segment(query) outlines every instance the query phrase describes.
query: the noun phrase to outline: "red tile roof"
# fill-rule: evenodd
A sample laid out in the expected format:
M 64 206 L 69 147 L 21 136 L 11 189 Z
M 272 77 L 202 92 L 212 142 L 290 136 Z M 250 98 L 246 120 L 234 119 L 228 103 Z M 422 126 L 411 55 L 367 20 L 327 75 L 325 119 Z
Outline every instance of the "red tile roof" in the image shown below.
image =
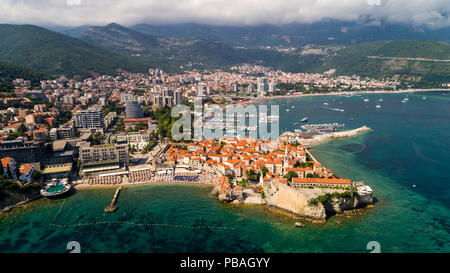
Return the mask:
M 350 185 L 351 183 L 350 179 L 339 179 L 315 178 L 293 178 L 292 181 L 293 183 L 297 183 L 316 184 L 337 184 Z

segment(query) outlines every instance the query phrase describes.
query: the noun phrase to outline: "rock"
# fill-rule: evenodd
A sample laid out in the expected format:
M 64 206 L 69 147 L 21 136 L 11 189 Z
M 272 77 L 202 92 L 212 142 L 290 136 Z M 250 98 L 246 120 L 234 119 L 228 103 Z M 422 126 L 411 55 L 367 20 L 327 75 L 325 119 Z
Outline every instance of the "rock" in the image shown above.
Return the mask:
M 316 205 L 309 205 L 305 206 L 304 215 L 304 216 L 312 218 L 312 219 L 324 221 L 327 219 L 327 215 L 326 210 L 323 204 L 319 203 Z
M 236 202 L 236 201 L 239 202 L 243 202 L 244 200 L 243 195 L 243 191 L 238 191 L 232 190 L 231 195 L 232 199 Z
M 211 192 L 212 197 L 213 196 L 217 196 L 219 193 L 219 188 L 218 187 L 214 187 Z

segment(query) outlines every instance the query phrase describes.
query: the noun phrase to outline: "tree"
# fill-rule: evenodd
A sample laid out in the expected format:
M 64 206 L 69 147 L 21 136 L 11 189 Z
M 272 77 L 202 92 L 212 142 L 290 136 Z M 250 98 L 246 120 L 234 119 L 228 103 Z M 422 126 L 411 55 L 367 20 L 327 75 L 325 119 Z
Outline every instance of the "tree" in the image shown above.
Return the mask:
M 7 140 L 13 140 L 17 139 L 20 135 L 19 132 L 11 132 L 6 139 Z
M 120 131 L 124 131 L 125 129 L 123 121 L 123 120 L 122 118 L 119 122 L 118 120 L 116 127 L 113 131 L 113 133 L 116 133 Z
M 137 131 L 148 129 L 148 124 L 146 123 L 141 122 L 137 124 L 133 127 L 128 128 L 127 132 L 129 133 L 132 132 L 139 132 Z
M 99 133 L 95 133 L 92 137 L 94 145 L 100 145 L 102 143 L 103 135 L 104 134 Z
M 144 150 L 146 152 L 150 151 L 154 145 L 155 143 L 156 142 L 152 142 L 148 144 L 144 147 L 143 151 Z
M 265 166 L 264 168 L 263 166 L 262 171 L 263 176 L 267 176 L 266 175 L 269 171 Z
M 17 166 L 15 170 L 16 174 L 16 178 L 19 179 L 20 179 L 20 177 L 21 175 L 19 166 Z
M 22 136 L 24 135 L 27 130 L 26 126 L 23 124 L 21 124 L 18 129 L 18 133 Z
M 264 199 L 266 198 L 265 193 L 264 191 L 261 191 L 261 198 Z
M 10 166 L 8 163 L 6 167 L 7 171 L 7 176 L 8 178 L 12 178 L 12 172 L 11 171 Z
M 82 163 L 81 159 L 78 159 L 77 162 L 77 168 L 80 169 L 82 165 Z
M 251 169 L 252 170 L 247 171 L 246 173 L 247 177 L 250 181 L 254 182 L 258 181 L 259 177 L 260 174 L 255 172 L 255 171 Z
M 58 115 L 56 117 L 56 121 L 54 125 L 55 128 L 60 125 L 67 123 L 72 117 L 72 112 L 68 110 L 60 109 L 60 111 Z
M 4 169 L 2 164 L 0 164 L 0 177 L 4 176 Z
M 33 172 L 33 179 L 34 181 L 38 181 L 41 180 L 42 176 L 42 173 L 36 170 Z
M 133 154 L 137 151 L 135 147 L 130 145 L 129 143 L 128 145 L 128 149 L 131 154 Z
M 296 177 L 297 178 L 298 178 L 298 174 L 297 173 L 293 171 L 289 171 L 284 177 L 287 179 L 288 179 L 289 182 L 292 182 L 292 178 Z
M 243 179 L 240 181 L 240 185 L 244 188 L 246 188 L 248 183 L 248 180 L 247 179 Z

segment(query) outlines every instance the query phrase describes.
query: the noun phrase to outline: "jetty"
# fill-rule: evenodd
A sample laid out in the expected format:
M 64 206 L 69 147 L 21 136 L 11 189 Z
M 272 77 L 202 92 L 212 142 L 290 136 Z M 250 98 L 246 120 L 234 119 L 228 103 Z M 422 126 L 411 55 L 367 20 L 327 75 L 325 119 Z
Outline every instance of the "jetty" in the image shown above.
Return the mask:
M 105 207 L 104 210 L 106 212 L 112 212 L 116 211 L 118 207 L 115 204 L 117 200 L 119 194 L 122 188 L 123 187 L 119 186 L 116 191 L 110 205 Z

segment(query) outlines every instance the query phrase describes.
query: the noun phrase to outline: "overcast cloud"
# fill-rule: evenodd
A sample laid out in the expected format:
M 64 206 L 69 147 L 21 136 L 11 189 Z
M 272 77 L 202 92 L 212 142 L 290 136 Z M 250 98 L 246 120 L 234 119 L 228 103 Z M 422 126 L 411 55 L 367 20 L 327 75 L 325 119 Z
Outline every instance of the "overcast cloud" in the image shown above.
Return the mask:
M 449 0 L 0 0 L 0 23 L 76 26 L 89 24 L 94 25 L 103 25 L 114 22 L 128 26 L 139 23 L 163 24 L 174 23 L 195 23 L 221 25 L 244 25 L 300 23 L 310 23 L 329 18 L 349 21 L 353 21 L 364 18 L 375 23 L 381 20 L 393 23 L 406 23 L 410 25 L 436 27 L 450 26 L 449 14 L 450 10 Z M 382 1 L 384 5 L 377 5 Z

